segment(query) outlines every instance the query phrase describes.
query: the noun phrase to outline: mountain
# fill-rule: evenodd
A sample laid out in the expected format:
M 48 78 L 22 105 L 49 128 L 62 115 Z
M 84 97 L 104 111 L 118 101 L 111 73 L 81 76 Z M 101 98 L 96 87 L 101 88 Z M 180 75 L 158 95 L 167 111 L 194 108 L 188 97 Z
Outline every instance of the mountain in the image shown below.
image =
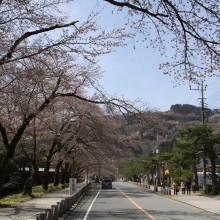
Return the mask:
M 171 106 L 169 111 L 165 113 L 169 116 L 170 121 L 171 120 L 176 120 L 182 123 L 190 122 L 195 121 L 201 121 L 201 107 L 194 106 L 189 104 L 176 104 Z M 208 108 L 204 108 L 204 117 L 206 121 L 210 116 L 211 116 L 215 114 L 217 110 L 212 110 Z
M 156 112 L 152 113 L 152 117 L 157 118 L 161 122 L 156 124 L 150 123 L 141 123 L 137 120 L 131 115 L 127 115 L 126 120 L 121 116 L 122 123 L 121 126 L 124 135 L 129 136 L 135 155 L 148 155 L 155 154 L 158 149 L 159 152 L 166 151 L 172 146 L 173 142 L 177 136 L 177 131 L 182 128 L 186 126 L 194 126 L 202 124 L 201 115 L 201 108 L 199 107 L 187 104 L 176 104 L 171 106 L 169 111 L 163 112 Z M 218 109 L 212 110 L 206 107 L 204 112 L 205 118 L 205 123 L 213 129 L 214 133 L 220 133 L 220 112 Z

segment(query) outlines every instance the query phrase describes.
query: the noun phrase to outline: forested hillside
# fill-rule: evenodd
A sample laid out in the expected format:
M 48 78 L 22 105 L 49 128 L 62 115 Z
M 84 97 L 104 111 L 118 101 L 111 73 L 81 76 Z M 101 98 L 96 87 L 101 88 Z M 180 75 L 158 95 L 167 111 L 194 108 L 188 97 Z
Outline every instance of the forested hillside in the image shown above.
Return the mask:
M 154 113 L 154 116 L 159 118 L 160 124 L 155 124 L 150 128 L 144 124 L 139 123 L 136 121 L 130 119 L 128 123 L 124 123 L 122 126 L 127 135 L 131 137 L 135 156 L 136 155 L 148 155 L 155 154 L 157 150 L 162 151 L 166 151 L 172 144 L 176 137 L 178 130 L 186 126 L 192 126 L 196 125 L 201 124 L 201 108 L 199 107 L 187 104 L 182 105 L 180 104 L 176 104 L 171 106 L 169 111 L 165 112 L 160 112 Z M 206 108 L 205 111 L 205 123 L 212 127 L 215 133 L 220 133 L 220 114 L 217 109 L 213 110 Z

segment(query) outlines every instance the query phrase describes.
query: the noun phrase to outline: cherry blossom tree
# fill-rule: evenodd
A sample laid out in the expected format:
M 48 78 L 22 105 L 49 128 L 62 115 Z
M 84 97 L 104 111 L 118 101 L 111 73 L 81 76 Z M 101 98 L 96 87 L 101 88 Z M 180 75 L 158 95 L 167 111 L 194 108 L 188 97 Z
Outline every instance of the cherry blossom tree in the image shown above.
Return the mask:
M 115 11 L 118 13 L 125 12 L 126 16 L 125 21 L 125 27 L 136 32 L 136 36 L 141 35 L 144 42 L 146 42 L 147 47 L 154 47 L 162 52 L 160 53 L 168 59 L 161 66 L 165 74 L 172 75 L 177 82 L 184 80 L 189 80 L 197 82 L 199 78 L 214 76 L 219 76 L 220 50 L 220 5 L 219 1 L 213 0 L 208 1 L 204 0 L 158 0 L 154 1 L 148 0 L 101 0 L 115 7 Z
M 90 103 L 106 105 L 111 105 L 128 110 L 132 110 L 132 105 L 122 100 L 107 97 L 103 93 L 90 97 L 86 95 L 85 88 L 90 86 L 94 87 L 96 80 L 99 76 L 100 70 L 97 64 L 97 56 L 108 53 L 115 47 L 123 45 L 123 39 L 128 36 L 122 30 L 116 29 L 109 31 L 100 31 L 94 22 L 96 14 L 89 15 L 87 20 L 77 26 L 77 21 L 65 23 L 66 17 L 62 16 L 57 7 L 59 4 L 67 2 L 58 0 L 36 1 L 2 1 L 0 9 L 1 17 L 0 30 L 2 41 L 0 48 L 0 92 L 1 100 L 0 107 L 1 159 L 0 170 L 1 174 L 0 187 L 1 188 L 6 178 L 10 161 L 13 157 L 17 146 L 29 124 L 43 111 L 47 108 L 56 103 L 59 98 L 69 97 Z
M 97 13 L 93 12 L 83 21 L 74 20 L 67 23 L 67 16 L 63 15 L 59 5 L 70 2 L 69 0 L 46 0 L 42 1 L 28 0 L 19 1 L 13 0 L 8 1 L 2 0 L 0 3 L 0 32 L 2 40 L 0 47 L 0 129 L 1 139 L 0 156 L 1 160 L 0 167 L 1 176 L 0 183 L 0 190 L 6 179 L 10 162 L 13 158 L 20 141 L 25 138 L 24 134 L 28 136 L 25 132 L 39 123 L 39 117 L 43 117 L 47 115 L 47 111 L 59 106 L 58 104 L 69 99 L 74 100 L 75 105 L 91 104 L 93 108 L 100 112 L 93 105 L 102 106 L 102 114 L 107 115 L 134 113 L 140 121 L 149 123 L 149 117 L 144 116 L 144 120 L 139 109 L 132 103 L 125 100 L 107 96 L 100 88 L 96 81 L 100 77 L 101 71 L 98 65 L 98 56 L 112 52 L 115 47 L 125 46 L 125 40 L 134 36 L 123 28 L 118 29 L 108 30 L 100 29 L 95 22 Z M 97 124 L 96 127 L 88 126 L 83 127 L 83 131 L 77 140 L 73 139 L 80 147 L 81 151 L 98 154 L 102 155 L 101 145 L 107 140 L 112 140 L 109 138 L 105 138 L 104 128 Z M 53 139 L 58 137 L 56 134 L 54 137 L 50 136 L 50 144 L 57 140 L 52 150 L 53 154 L 46 154 L 50 163 L 51 158 L 57 156 L 60 139 L 59 140 Z M 95 145 L 85 134 L 88 132 L 90 137 L 97 138 L 95 130 L 99 130 L 99 135 Z M 93 95 L 88 95 L 86 91 L 91 88 L 97 92 Z M 91 122 L 88 118 L 84 117 L 85 124 Z M 110 143 L 105 143 L 106 149 L 109 149 Z M 28 151 L 24 153 L 31 159 Z M 32 146 L 37 150 L 37 143 Z M 100 120 L 105 118 L 98 115 Z M 135 13 L 142 12 L 136 9 Z M 117 3 L 114 1 L 109 1 L 109 3 Z M 128 7 L 132 9 L 129 2 Z M 134 30 L 138 28 L 133 25 Z M 28 149 L 23 146 L 24 151 Z M 149 124 L 153 124 L 153 119 Z M 163 23 L 161 19 L 157 20 Z

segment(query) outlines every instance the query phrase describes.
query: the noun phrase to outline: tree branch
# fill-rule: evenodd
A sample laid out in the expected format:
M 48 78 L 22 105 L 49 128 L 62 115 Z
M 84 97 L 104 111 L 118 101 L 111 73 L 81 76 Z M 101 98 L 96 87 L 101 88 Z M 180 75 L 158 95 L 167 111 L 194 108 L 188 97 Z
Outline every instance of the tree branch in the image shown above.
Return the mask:
M 14 149 L 19 141 L 24 131 L 32 119 L 34 118 L 48 106 L 54 98 L 56 98 L 55 94 L 57 91 L 59 87 L 61 80 L 60 78 L 59 78 L 54 89 L 49 97 L 46 99 L 45 100 L 35 112 L 28 115 L 24 118 L 22 123 L 20 127 L 18 129 L 15 135 L 11 141 L 10 146 L 11 149 Z M 1 130 L 1 122 L 0 124 L 0 132 Z
M 8 150 L 9 144 L 7 136 L 6 131 L 6 130 L 3 126 L 1 122 L 0 123 L 0 131 L 3 141 L 4 145 Z
M 143 12 L 144 13 L 152 17 L 154 17 L 160 21 L 164 24 L 167 24 L 159 17 L 168 17 L 168 15 L 159 13 L 156 13 L 156 14 L 149 11 L 148 9 L 136 6 L 136 5 L 131 4 L 128 2 L 118 2 L 114 0 L 103 0 L 113 5 L 121 7 L 125 7 L 136 10 L 137 11 Z
M 11 59 L 15 50 L 21 42 L 30 37 L 34 35 L 38 35 L 38 34 L 46 32 L 57 29 L 68 27 L 72 25 L 75 26 L 75 24 L 79 21 L 75 21 L 67 24 L 61 25 L 57 25 L 59 24 L 46 28 L 42 28 L 38 30 L 33 31 L 24 33 L 21 37 L 17 39 L 8 51 L 0 60 L 0 65 L 3 65 L 6 60 Z

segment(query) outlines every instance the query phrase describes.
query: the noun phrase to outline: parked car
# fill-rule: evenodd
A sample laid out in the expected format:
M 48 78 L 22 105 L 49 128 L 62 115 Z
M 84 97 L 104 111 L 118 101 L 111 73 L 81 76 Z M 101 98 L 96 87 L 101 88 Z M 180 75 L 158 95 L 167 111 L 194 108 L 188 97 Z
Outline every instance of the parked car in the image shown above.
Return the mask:
M 110 179 L 103 179 L 102 182 L 102 189 L 112 189 L 112 180 Z

